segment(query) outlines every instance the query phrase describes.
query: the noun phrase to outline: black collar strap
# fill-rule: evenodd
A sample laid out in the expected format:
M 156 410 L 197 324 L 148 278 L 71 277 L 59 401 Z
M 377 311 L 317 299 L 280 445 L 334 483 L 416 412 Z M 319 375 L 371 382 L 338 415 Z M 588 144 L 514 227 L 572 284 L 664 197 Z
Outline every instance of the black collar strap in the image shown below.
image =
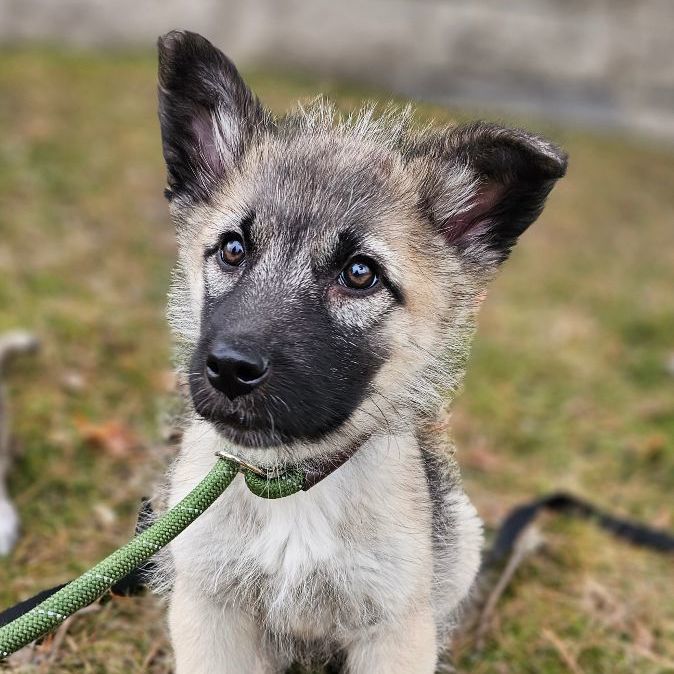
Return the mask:
M 306 468 L 304 468 L 304 479 L 302 489 L 305 492 L 323 480 L 334 472 L 347 462 L 358 450 L 363 442 L 358 442 L 334 455 L 328 461 L 327 459 L 315 465 L 311 464 Z

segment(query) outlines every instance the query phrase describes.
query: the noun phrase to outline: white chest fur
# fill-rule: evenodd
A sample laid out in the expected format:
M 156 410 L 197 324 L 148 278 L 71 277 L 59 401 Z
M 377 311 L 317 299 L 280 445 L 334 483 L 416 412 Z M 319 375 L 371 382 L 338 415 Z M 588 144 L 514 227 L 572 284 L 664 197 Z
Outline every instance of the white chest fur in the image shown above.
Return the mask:
M 432 575 L 431 509 L 426 481 L 414 437 L 371 439 L 351 460 L 311 490 L 284 499 L 269 501 L 250 494 L 239 476 L 212 508 L 175 541 L 172 547 L 176 573 L 189 581 L 194 589 L 225 605 L 238 605 L 254 615 L 268 631 L 304 639 L 342 638 L 365 625 L 392 619 L 409 608 L 412 601 L 429 601 L 430 587 L 419 586 Z M 206 424 L 197 424 L 187 433 L 182 453 L 171 480 L 171 505 L 184 496 L 212 466 L 215 452 L 223 444 Z

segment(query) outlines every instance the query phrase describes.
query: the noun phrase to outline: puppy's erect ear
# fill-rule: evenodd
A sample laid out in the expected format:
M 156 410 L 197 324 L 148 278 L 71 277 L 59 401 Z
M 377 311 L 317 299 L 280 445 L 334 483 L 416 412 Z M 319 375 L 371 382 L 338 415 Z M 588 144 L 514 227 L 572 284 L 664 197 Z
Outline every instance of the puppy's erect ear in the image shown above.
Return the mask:
M 492 123 L 477 122 L 442 132 L 429 132 L 410 152 L 411 163 L 421 178 L 420 188 L 421 206 L 425 213 L 442 232 L 449 244 L 457 248 L 468 260 L 481 266 L 492 267 L 506 259 L 517 238 L 541 213 L 547 196 L 557 180 L 566 173 L 567 155 L 553 144 L 535 135 L 519 130 L 508 129 Z
M 167 165 L 168 197 L 186 197 L 193 200 L 207 200 L 214 186 L 241 157 L 247 144 L 257 128 L 269 121 L 265 110 L 243 81 L 232 62 L 206 39 L 196 33 L 173 31 L 158 39 L 159 59 L 159 113 L 164 157 Z

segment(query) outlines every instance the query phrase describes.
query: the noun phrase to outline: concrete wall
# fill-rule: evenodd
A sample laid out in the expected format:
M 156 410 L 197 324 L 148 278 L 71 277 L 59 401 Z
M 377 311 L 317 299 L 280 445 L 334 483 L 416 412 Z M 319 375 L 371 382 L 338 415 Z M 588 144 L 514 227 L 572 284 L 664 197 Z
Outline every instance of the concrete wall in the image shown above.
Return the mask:
M 674 139 L 674 1 L 668 0 L 381 0 L 99 0 L 0 0 L 0 42 L 39 39 L 82 45 L 121 44 L 150 45 L 159 33 L 178 26 L 202 32 L 241 62 L 272 63 L 374 83 L 406 95 L 478 107 L 537 114 L 605 126 L 621 126 Z

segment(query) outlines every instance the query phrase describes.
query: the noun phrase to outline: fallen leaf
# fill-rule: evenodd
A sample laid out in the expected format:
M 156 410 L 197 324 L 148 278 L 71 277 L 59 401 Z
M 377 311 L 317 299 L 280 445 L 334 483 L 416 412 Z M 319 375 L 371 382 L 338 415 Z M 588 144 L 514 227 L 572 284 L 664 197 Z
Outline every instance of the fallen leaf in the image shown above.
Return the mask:
M 137 436 L 129 427 L 118 421 L 112 420 L 100 424 L 96 424 L 80 421 L 75 423 L 82 439 L 89 445 L 102 449 L 114 458 L 120 459 L 130 457 L 134 451 L 141 446 Z

